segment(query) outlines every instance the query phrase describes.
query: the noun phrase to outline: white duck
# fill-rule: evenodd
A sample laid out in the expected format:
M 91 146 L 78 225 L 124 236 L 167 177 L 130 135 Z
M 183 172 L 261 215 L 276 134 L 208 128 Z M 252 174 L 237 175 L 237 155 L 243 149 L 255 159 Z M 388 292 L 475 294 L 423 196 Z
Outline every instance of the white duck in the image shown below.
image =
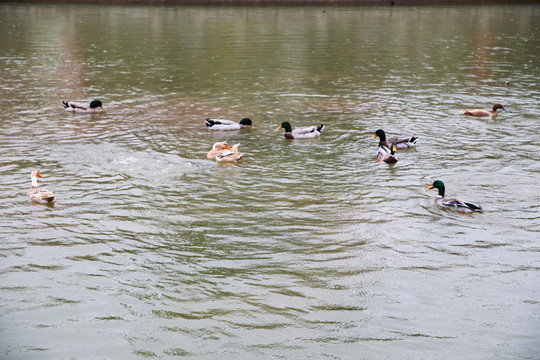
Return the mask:
M 236 144 L 231 147 L 225 142 L 219 142 L 214 144 L 212 149 L 207 153 L 207 157 L 209 160 L 213 160 L 225 162 L 233 162 L 243 160 L 243 153 L 238 152 L 238 148 L 239 144 Z
M 43 177 L 41 173 L 40 173 L 38 169 L 34 169 L 31 174 L 32 185 L 30 189 L 27 193 L 31 201 L 41 203 L 49 203 L 55 200 L 55 194 L 48 190 L 40 188 L 37 181 L 37 177 Z

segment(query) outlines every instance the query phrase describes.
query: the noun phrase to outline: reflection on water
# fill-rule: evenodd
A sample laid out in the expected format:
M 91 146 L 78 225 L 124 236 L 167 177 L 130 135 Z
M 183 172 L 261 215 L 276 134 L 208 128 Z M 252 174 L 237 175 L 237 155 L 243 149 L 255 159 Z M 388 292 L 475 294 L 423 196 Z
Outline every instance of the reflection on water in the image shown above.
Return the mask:
M 5 198 L 1 205 L 1 358 L 113 358 L 228 357 L 434 358 L 445 352 L 457 358 L 533 358 L 539 351 L 538 203 L 539 142 L 532 140 L 539 131 L 538 6 L 309 8 L 175 7 L 4 4 L 0 6 L 1 173 Z M 374 162 L 377 141 L 369 139 L 379 127 L 391 135 L 419 135 L 418 148 L 400 152 L 396 166 Z M 448 196 L 460 196 L 482 205 L 487 212 L 470 217 L 436 208 L 427 186 L 439 178 L 445 182 Z M 216 141 L 240 142 L 246 161 L 228 166 L 206 160 L 206 153 Z M 26 197 L 32 167 L 45 174 L 39 183 L 57 193 L 55 206 L 31 205 Z M 317 140 L 289 141 L 275 128 L 285 120 L 298 127 L 325 123 L 326 130 Z M 254 129 L 235 132 L 208 132 L 204 118 L 254 119 Z M 66 113 L 60 101 L 102 99 L 106 112 L 95 115 Z M 466 107 L 490 108 L 499 101 L 508 109 L 495 120 L 463 116 L 460 111 Z

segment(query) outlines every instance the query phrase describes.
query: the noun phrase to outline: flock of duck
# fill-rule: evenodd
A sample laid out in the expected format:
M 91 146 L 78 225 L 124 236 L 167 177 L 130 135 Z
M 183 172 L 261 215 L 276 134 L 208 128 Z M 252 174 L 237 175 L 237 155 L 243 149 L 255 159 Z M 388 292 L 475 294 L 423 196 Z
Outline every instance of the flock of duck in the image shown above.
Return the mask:
M 398 160 L 396 153 L 397 149 L 407 149 L 415 146 L 419 137 L 391 137 L 387 139 L 384 130 L 378 128 L 372 139 L 380 138 L 376 160 L 395 164 Z M 445 198 L 445 186 L 441 180 L 436 180 L 427 189 L 438 189 L 438 194 L 434 202 L 443 207 L 453 209 L 467 214 L 474 211 L 483 211 L 481 206 L 455 198 Z M 238 151 L 239 143 L 231 146 L 226 142 L 217 142 L 207 154 L 207 159 L 224 162 L 235 162 L 243 160 L 243 154 Z M 312 139 L 317 137 L 324 131 L 325 125 L 293 128 L 289 122 L 283 122 L 277 129 L 285 129 L 285 139 Z M 208 129 L 218 131 L 242 130 L 253 127 L 252 119 L 244 118 L 238 122 L 230 120 L 206 118 L 205 123 Z M 55 193 L 39 187 L 37 179 L 43 177 L 38 169 L 34 169 L 31 174 L 32 185 L 28 193 L 30 200 L 37 203 L 50 203 L 54 201 Z M 61 102 L 66 111 L 82 113 L 99 113 L 104 109 L 101 100 L 94 100 L 89 103 L 66 101 Z M 477 109 L 464 109 L 463 114 L 482 117 L 487 116 L 496 117 L 499 109 L 506 110 L 501 104 L 497 103 L 493 107 L 492 111 Z

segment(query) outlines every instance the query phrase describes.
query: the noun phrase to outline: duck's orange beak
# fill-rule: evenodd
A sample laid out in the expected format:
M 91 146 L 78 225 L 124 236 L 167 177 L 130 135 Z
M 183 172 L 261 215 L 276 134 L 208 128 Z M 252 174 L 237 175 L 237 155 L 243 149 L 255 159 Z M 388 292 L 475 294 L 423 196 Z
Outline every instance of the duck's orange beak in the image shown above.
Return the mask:
M 376 134 L 371 138 L 372 140 L 377 138 L 377 135 Z
M 36 175 L 38 175 L 36 176 L 42 178 L 43 177 L 41 173 L 38 171 Z
M 282 125 L 279 125 L 277 128 L 278 130 L 283 128 Z
M 432 185 L 428 186 L 427 190 L 428 189 L 433 189 L 434 187 L 435 186 Z

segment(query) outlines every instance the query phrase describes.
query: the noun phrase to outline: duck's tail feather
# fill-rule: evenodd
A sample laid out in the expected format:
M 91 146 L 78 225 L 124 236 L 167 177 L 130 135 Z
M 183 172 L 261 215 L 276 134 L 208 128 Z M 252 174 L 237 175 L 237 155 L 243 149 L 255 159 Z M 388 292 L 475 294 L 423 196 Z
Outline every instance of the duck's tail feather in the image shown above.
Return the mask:
M 205 118 L 205 123 L 207 127 L 210 127 L 216 124 L 217 123 L 209 118 L 207 118 L 206 120 Z
M 318 127 L 317 126 L 317 131 L 320 133 L 324 130 L 325 126 L 326 125 L 322 124 Z
M 416 144 L 417 140 L 418 142 L 419 137 L 416 137 L 414 136 L 410 138 L 409 142 L 413 144 Z
M 393 155 L 391 155 L 382 160 L 387 163 L 397 163 L 398 161 L 397 157 Z
M 464 202 L 471 210 L 476 211 L 483 211 L 483 208 L 480 206 L 476 205 L 472 203 Z
M 66 101 L 62 101 L 62 103 L 64 107 L 65 108 L 69 108 L 70 106 L 68 102 Z

